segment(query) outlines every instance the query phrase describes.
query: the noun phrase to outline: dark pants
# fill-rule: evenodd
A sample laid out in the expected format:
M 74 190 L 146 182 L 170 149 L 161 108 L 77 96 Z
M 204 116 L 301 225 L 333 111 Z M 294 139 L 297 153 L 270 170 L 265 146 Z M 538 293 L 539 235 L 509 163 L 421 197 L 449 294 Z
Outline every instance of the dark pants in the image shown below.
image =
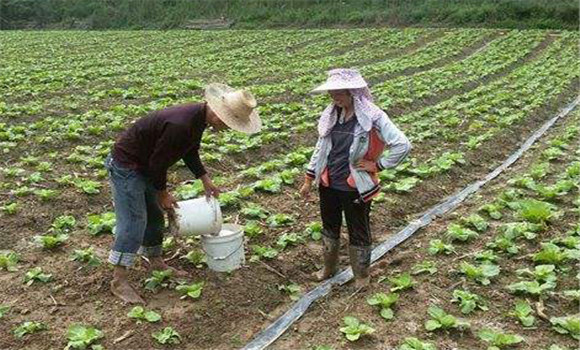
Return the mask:
M 354 191 L 342 191 L 322 186 L 319 187 L 321 214 L 323 226 L 323 234 L 332 239 L 340 239 L 340 229 L 342 222 L 342 213 L 344 212 L 346 220 L 349 237 L 350 246 L 366 247 L 371 246 L 372 242 L 370 230 L 370 221 L 369 219 L 371 202 L 363 202 L 358 192 Z

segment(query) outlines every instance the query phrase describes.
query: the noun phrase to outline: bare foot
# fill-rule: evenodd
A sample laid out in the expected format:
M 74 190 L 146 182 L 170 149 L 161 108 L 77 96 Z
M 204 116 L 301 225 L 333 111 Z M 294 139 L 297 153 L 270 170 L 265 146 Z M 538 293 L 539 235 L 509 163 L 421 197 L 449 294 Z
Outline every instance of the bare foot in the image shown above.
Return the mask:
M 123 281 L 113 279 L 110 284 L 110 289 L 113 295 L 115 295 L 126 303 L 133 304 L 145 304 L 145 302 L 133 288 L 127 280 Z
M 156 258 L 152 258 L 150 259 L 149 270 L 171 270 L 174 276 L 179 277 L 186 277 L 189 275 L 186 271 L 175 268 L 170 266 L 160 257 Z
M 314 281 L 321 282 L 332 277 L 336 274 L 336 270 L 334 271 L 330 271 L 325 268 L 323 268 L 318 271 L 314 272 L 311 276 Z

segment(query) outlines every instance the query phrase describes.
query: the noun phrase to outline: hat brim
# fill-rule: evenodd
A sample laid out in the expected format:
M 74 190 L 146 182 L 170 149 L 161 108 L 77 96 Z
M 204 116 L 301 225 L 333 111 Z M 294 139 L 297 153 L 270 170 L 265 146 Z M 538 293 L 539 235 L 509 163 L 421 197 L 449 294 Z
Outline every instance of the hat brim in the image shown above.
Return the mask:
M 335 90 L 339 90 L 358 89 L 368 87 L 367 83 L 361 84 L 345 84 L 338 82 L 325 82 L 325 83 L 319 86 L 312 90 L 311 89 L 311 93 L 320 93 Z
M 205 90 L 205 98 L 209 106 L 228 127 L 234 130 L 248 134 L 252 134 L 261 131 L 261 120 L 257 111 L 255 110 L 251 113 L 247 121 L 241 122 L 223 101 L 224 94 L 235 91 L 235 89 L 223 84 L 214 83 L 207 86 Z

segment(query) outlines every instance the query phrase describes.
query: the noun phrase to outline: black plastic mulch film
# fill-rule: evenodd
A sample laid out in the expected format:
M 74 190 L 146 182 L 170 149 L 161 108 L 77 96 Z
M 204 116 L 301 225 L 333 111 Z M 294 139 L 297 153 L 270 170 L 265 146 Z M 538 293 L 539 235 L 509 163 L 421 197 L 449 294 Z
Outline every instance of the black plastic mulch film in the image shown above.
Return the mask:
M 511 155 L 500 165 L 482 179 L 475 182 L 449 197 L 444 201 L 427 210 L 420 218 L 411 222 L 407 226 L 373 249 L 371 259 L 371 263 L 375 262 L 392 249 L 410 237 L 418 230 L 428 225 L 435 219 L 453 210 L 468 197 L 479 190 L 484 185 L 495 178 L 520 158 L 555 122 L 569 114 L 580 102 L 580 94 L 574 101 L 569 104 L 554 117 L 546 122 L 527 139 L 518 150 Z M 304 295 L 291 306 L 289 310 L 260 333 L 249 343 L 242 350 L 249 350 L 264 349 L 278 338 L 297 320 L 302 316 L 313 302 L 329 293 L 334 285 L 342 285 L 353 279 L 352 269 L 348 268 L 343 270 L 332 278 L 321 283 L 315 288 Z

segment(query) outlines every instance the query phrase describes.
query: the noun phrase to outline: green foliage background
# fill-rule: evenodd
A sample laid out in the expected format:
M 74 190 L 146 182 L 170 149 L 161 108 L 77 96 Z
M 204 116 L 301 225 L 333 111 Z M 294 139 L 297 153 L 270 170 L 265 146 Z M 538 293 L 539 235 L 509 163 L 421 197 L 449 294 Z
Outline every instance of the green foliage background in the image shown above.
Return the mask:
M 16 29 L 20 28 L 39 29 L 162 29 L 181 28 L 191 20 L 224 18 L 234 22 L 234 28 L 316 27 L 369 26 L 457 26 L 511 28 L 544 28 L 578 30 L 579 5 L 577 0 L 133 0 L 0 0 L 0 29 Z

